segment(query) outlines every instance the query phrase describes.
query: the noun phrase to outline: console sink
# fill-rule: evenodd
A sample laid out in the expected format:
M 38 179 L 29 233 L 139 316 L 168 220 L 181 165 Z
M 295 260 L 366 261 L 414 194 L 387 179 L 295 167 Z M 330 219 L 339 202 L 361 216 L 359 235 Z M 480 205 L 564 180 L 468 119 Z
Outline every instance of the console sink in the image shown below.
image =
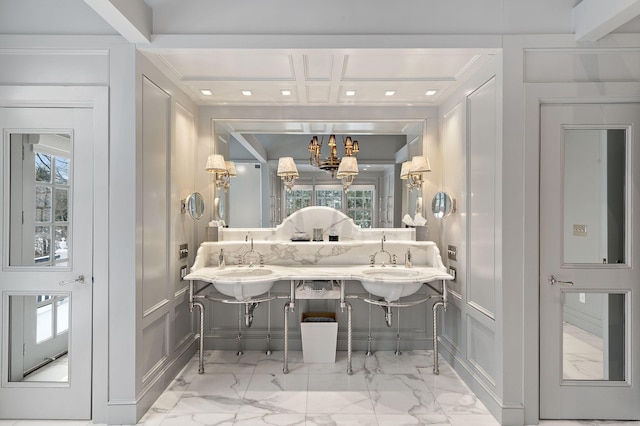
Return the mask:
M 215 275 L 214 286 L 221 294 L 233 297 L 241 302 L 263 294 L 269 291 L 273 285 L 273 283 L 279 279 L 279 275 L 272 270 L 267 268 L 257 267 L 235 267 L 216 271 Z
M 388 302 L 396 301 L 401 297 L 409 296 L 417 292 L 422 286 L 421 272 L 406 268 L 380 267 L 375 267 L 362 270 L 359 277 L 361 283 L 366 290 L 373 295 L 384 298 Z

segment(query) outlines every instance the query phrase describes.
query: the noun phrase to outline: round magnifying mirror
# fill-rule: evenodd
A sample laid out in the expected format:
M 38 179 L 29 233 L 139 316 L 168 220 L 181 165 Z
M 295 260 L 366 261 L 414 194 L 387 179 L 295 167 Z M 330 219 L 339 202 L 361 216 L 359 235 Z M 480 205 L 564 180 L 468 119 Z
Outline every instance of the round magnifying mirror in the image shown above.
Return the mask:
M 204 212 L 204 201 L 203 197 L 200 193 L 196 192 L 188 196 L 186 203 L 186 207 L 189 214 L 193 219 L 198 220 L 201 218 Z
M 454 210 L 454 203 L 450 195 L 444 192 L 437 192 L 432 201 L 432 211 L 434 216 L 439 219 L 443 219 L 450 215 Z

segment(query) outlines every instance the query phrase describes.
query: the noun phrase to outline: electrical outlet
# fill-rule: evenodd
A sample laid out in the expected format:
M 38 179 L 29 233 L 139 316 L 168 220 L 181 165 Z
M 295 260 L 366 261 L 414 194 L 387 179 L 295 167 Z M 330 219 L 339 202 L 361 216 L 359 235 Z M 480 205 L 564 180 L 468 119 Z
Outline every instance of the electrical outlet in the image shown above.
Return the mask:
M 180 269 L 180 280 L 182 281 L 187 274 L 187 266 L 182 266 Z
M 453 275 L 453 280 L 451 281 L 455 281 L 457 276 L 456 274 L 457 274 L 456 268 L 452 266 L 449 266 L 448 268 L 448 272 L 452 277 Z
M 579 293 L 579 302 L 584 303 L 586 303 L 586 294 L 584 293 Z

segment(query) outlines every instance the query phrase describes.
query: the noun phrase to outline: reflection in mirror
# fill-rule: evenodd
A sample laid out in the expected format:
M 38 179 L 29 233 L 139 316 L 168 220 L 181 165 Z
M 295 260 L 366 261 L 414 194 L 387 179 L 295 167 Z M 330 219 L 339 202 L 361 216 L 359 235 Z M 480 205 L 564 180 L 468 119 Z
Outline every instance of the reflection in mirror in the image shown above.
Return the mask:
M 9 341 L 9 382 L 68 382 L 69 369 L 68 360 L 69 353 L 70 298 L 69 294 L 50 294 L 46 295 L 9 295 L 9 328 L 10 332 Z
M 49 266 L 68 267 L 71 259 L 70 233 L 71 227 L 71 219 L 70 215 L 72 170 L 71 165 L 71 134 L 10 134 L 9 145 L 10 200 L 9 229 L 9 266 Z
M 215 220 L 224 220 L 225 198 L 224 194 L 223 194 L 216 196 L 214 200 L 214 208 Z
M 563 313 L 563 342 L 562 346 L 563 364 L 563 380 L 574 380 L 625 381 L 627 373 L 625 354 L 627 346 L 626 337 L 626 329 L 625 294 L 619 293 L 607 293 L 566 291 L 564 295 Z
M 564 182 L 563 255 L 564 263 L 593 264 L 622 264 L 626 262 L 625 248 L 626 172 L 626 129 L 577 129 L 564 129 Z
M 441 219 L 445 218 L 454 212 L 454 203 L 450 195 L 444 192 L 439 192 L 434 195 L 432 202 L 432 212 L 435 218 Z
M 189 214 L 193 219 L 198 220 L 201 218 L 204 212 L 204 200 L 203 196 L 199 193 L 195 192 L 188 197 L 186 203 L 186 207 Z
M 370 219 L 356 219 L 364 221 L 361 226 L 384 227 L 401 226 L 402 217 L 415 211 L 417 193 L 412 194 L 413 199 L 408 199 L 399 178 L 400 160 L 410 155 L 418 155 L 421 151 L 421 140 L 422 122 L 402 123 L 382 122 L 378 123 L 345 121 L 334 123 L 315 122 L 303 123 L 286 121 L 286 123 L 233 123 L 234 133 L 225 133 L 227 126 L 223 123 L 216 123 L 216 141 L 221 142 L 214 148 L 236 163 L 237 176 L 228 194 L 226 210 L 226 223 L 231 227 L 258 227 L 275 226 L 294 209 L 301 208 L 307 205 L 325 205 L 336 200 L 334 196 L 328 201 L 324 198 L 325 190 L 344 192 L 342 182 L 329 172 L 309 164 L 308 142 L 315 135 L 322 139 L 323 129 L 327 129 L 321 157 L 325 158 L 328 153 L 326 142 L 328 134 L 335 134 L 340 141 L 348 135 L 359 142 L 358 163 L 359 172 L 350 188 L 361 187 L 374 188 L 371 211 L 357 213 L 362 216 L 368 215 Z M 282 157 L 293 157 L 300 176 L 291 192 L 285 194 L 281 179 L 276 175 L 278 159 Z M 341 208 L 346 214 L 351 215 L 346 193 L 341 199 Z M 309 197 L 301 204 L 299 196 L 303 188 L 309 191 Z M 337 157 L 344 156 L 343 145 L 339 143 L 337 149 Z M 300 133 L 300 129 L 314 129 L 314 134 Z

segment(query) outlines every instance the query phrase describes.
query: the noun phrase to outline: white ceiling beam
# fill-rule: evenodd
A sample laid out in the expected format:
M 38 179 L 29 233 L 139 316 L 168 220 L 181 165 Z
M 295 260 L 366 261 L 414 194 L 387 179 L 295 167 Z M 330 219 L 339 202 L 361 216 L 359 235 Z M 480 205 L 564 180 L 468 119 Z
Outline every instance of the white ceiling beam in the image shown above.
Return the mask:
M 572 12 L 573 22 L 573 28 L 577 41 L 596 41 L 605 36 L 640 14 L 640 0 L 583 0 L 574 7 Z
M 257 138 L 253 135 L 244 135 L 238 132 L 232 132 L 232 136 L 250 153 L 255 157 L 257 161 L 263 164 L 267 162 L 267 154 L 265 149 Z
M 128 41 L 135 44 L 149 44 L 151 41 L 152 25 L 153 20 L 152 13 L 152 9 L 142 0 L 83 0 Z

